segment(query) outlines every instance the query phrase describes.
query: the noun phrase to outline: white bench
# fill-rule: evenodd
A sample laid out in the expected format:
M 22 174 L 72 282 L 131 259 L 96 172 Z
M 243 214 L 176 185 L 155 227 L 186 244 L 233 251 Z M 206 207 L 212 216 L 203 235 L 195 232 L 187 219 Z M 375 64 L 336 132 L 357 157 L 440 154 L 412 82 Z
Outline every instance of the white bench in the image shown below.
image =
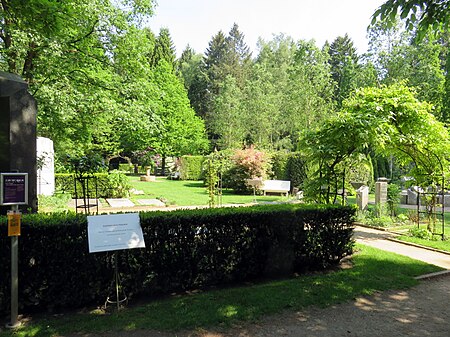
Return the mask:
M 272 193 L 281 193 L 286 195 L 287 197 L 290 190 L 290 181 L 278 180 L 264 180 L 261 189 L 264 193 L 265 196 L 267 192 Z

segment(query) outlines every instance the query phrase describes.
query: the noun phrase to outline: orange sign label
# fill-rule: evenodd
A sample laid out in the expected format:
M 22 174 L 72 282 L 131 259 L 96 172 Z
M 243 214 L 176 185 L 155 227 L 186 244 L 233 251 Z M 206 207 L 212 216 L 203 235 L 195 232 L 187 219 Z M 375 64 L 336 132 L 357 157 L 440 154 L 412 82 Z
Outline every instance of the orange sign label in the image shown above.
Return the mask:
M 8 211 L 7 215 L 8 223 L 8 236 L 18 236 L 20 235 L 21 225 L 21 213 L 18 211 Z

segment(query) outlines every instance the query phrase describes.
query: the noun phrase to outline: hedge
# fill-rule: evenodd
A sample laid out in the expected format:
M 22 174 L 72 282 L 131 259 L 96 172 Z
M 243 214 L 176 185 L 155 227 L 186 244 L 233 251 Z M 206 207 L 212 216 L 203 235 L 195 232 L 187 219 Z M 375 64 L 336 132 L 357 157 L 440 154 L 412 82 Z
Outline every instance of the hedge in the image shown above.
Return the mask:
M 139 213 L 144 234 L 146 249 L 120 250 L 118 262 L 123 286 L 130 297 L 138 295 L 161 295 L 191 289 L 256 280 L 262 277 L 288 275 L 297 272 L 327 268 L 338 263 L 341 258 L 352 253 L 352 224 L 355 211 L 354 207 L 330 206 L 317 206 L 268 205 L 255 207 L 221 208 Z M 107 252 L 88 254 L 87 219 L 83 214 L 61 213 L 48 215 L 23 215 L 22 236 L 19 240 L 19 300 L 21 311 L 48 310 L 80 307 L 105 301 L 113 278 L 113 252 Z M 0 311 L 8 312 L 10 300 L 10 241 L 7 235 L 6 217 L 0 217 Z
M 203 173 L 202 168 L 205 157 L 203 156 L 189 156 L 188 155 L 180 157 L 180 178 L 183 180 L 203 180 Z
M 96 173 L 95 177 L 97 181 L 97 198 L 117 198 L 128 197 L 131 186 L 126 175 L 117 171 L 112 171 L 109 173 Z M 55 187 L 57 191 L 68 193 L 75 199 L 75 192 L 74 175 L 69 173 L 59 173 L 55 175 Z M 93 179 L 89 183 L 90 194 L 91 198 L 95 197 L 95 183 Z M 78 198 L 82 198 L 82 190 L 81 183 L 77 180 L 77 186 Z

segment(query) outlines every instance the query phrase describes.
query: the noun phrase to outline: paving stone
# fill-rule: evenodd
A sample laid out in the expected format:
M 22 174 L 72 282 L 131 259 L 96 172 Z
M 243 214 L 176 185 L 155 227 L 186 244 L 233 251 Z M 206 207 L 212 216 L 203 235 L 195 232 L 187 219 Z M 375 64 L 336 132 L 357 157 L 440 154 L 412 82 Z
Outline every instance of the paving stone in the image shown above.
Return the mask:
M 140 199 L 136 201 L 141 205 L 152 206 L 164 207 L 165 205 L 163 202 L 157 199 Z
M 136 205 L 132 202 L 132 201 L 127 198 L 121 198 L 119 199 L 106 199 L 106 200 L 110 206 L 114 208 L 127 207 L 132 207 Z

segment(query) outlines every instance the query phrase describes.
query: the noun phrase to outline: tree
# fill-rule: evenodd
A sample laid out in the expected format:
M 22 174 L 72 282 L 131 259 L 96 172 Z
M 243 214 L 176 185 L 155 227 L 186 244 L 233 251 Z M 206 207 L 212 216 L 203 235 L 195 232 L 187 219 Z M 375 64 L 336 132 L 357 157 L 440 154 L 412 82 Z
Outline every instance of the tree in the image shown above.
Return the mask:
M 160 61 L 155 70 L 155 82 L 158 86 L 159 101 L 160 109 L 157 113 L 162 123 L 159 129 L 153 144 L 156 151 L 163 156 L 178 156 L 186 154 L 203 154 L 209 147 L 205 132 L 204 123 L 200 118 L 196 116 L 195 112 L 190 106 L 184 86 L 173 72 L 171 65 L 164 61 Z
M 413 91 L 402 84 L 397 83 L 390 86 L 383 86 L 379 88 L 367 88 L 359 90 L 343 103 L 343 110 L 340 114 L 326 122 L 318 131 L 310 133 L 305 140 L 312 157 L 316 161 L 318 169 L 312 181 L 312 189 L 320 196 L 321 186 L 327 186 L 326 201 L 330 201 L 331 192 L 336 191 L 340 175 L 346 166 L 346 161 L 351 160 L 356 153 L 363 153 L 371 146 L 379 153 L 392 155 L 402 164 L 413 164 L 410 174 L 415 178 L 417 184 L 425 187 L 431 184 L 440 184 L 443 176 L 448 173 L 447 153 L 450 149 L 450 138 L 444 125 L 436 120 L 431 113 L 431 105 L 417 100 Z
M 292 139 L 297 139 L 299 134 L 306 130 L 316 128 L 323 120 L 327 116 L 334 115 L 335 105 L 333 101 L 334 88 L 332 84 L 333 72 L 333 66 L 329 64 L 330 58 L 327 51 L 319 49 L 312 41 L 299 41 L 290 73 L 289 83 L 285 95 L 286 107 L 282 114 L 282 119 L 286 124 L 286 128 L 290 134 Z
M 125 87 L 127 72 L 113 61 L 119 39 L 132 31 L 142 18 L 152 14 L 153 2 L 150 0 L 138 1 L 69 0 L 64 2 L 53 0 L 31 0 L 26 2 L 19 0 L 3 0 L 0 9 L 0 19 L 2 23 L 0 30 L 1 48 L 0 66 L 2 70 L 17 73 L 30 83 L 30 89 L 38 102 L 38 134 L 53 138 L 57 157 L 69 154 L 80 156 L 90 151 L 95 151 L 105 156 L 121 151 L 122 144 L 120 131 L 125 128 L 116 122 L 132 115 L 126 115 L 128 102 L 121 98 L 128 96 L 140 96 L 136 93 L 130 94 L 131 84 Z M 130 44 L 130 51 L 136 46 Z
M 418 38 L 420 39 L 425 36 L 426 33 L 430 27 L 435 31 L 449 28 L 450 20 L 450 0 L 388 0 L 373 14 L 372 21 L 372 25 L 376 23 L 378 20 L 385 21 L 392 26 L 398 16 L 405 21 L 405 25 L 408 30 L 412 30 L 417 26 L 418 32 Z
M 251 64 L 251 53 L 249 48 L 244 40 L 244 34 L 240 32 L 238 26 L 235 22 L 226 39 L 228 47 L 226 62 L 227 74 L 231 75 L 236 79 L 238 86 L 242 89 L 248 74 L 249 68 Z
M 331 68 L 332 79 L 335 81 L 336 85 L 334 96 L 338 107 L 340 107 L 343 101 L 356 86 L 355 79 L 358 69 L 358 55 L 352 41 L 346 33 L 345 36 L 339 36 L 332 42 L 328 50 L 330 56 L 329 61 Z
M 156 67 L 158 63 L 162 60 L 175 67 L 175 63 L 176 55 L 175 49 L 169 30 L 166 28 L 161 28 L 154 47 L 150 62 L 151 67 Z
M 244 120 L 241 115 L 242 113 L 242 94 L 237 84 L 236 79 L 229 74 L 221 85 L 221 89 L 219 95 L 216 96 L 214 102 L 214 110 L 211 122 L 210 130 L 214 137 L 215 144 L 220 149 L 237 148 L 241 147 L 244 140 L 244 128 L 243 124 Z

